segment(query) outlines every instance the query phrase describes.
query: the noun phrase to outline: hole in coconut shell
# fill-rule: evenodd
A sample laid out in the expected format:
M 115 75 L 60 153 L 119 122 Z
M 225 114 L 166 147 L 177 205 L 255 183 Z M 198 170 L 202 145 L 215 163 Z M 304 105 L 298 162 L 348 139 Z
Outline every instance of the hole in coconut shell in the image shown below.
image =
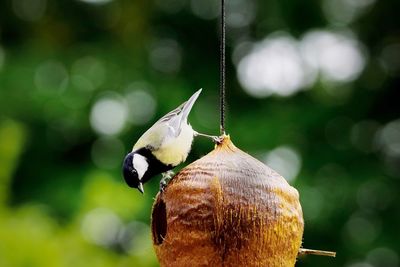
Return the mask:
M 167 220 L 166 207 L 165 203 L 162 199 L 158 199 L 158 200 L 155 204 L 153 209 L 152 220 L 152 231 L 153 241 L 155 245 L 160 245 L 162 244 L 167 233 Z

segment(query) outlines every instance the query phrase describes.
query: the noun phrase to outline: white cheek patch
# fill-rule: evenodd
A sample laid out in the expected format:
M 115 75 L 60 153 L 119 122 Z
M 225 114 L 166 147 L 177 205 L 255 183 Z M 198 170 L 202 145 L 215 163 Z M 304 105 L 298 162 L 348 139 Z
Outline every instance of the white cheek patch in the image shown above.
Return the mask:
M 132 159 L 133 166 L 136 170 L 137 171 L 139 180 L 141 180 L 148 169 L 149 164 L 148 163 L 145 157 L 139 154 L 134 154 L 133 157 L 133 161 Z

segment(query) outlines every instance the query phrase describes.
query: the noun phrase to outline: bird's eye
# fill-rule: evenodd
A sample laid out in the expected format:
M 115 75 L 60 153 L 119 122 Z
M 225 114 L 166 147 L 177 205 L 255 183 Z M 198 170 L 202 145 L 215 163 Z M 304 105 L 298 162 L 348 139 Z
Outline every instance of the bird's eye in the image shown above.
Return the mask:
M 137 172 L 136 169 L 132 169 L 131 172 L 132 174 L 133 172 L 133 174 Z

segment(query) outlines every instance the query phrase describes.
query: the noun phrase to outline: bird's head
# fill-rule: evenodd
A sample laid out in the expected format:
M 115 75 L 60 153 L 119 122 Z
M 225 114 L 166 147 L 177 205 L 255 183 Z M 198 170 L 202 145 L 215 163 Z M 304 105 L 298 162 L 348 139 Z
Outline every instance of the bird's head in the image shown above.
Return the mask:
M 133 188 L 137 188 L 141 193 L 144 193 L 143 185 L 141 181 L 146 171 L 147 171 L 148 165 L 146 158 L 141 155 L 140 155 L 133 152 L 127 154 L 124 161 L 122 170 L 125 181 L 127 185 Z

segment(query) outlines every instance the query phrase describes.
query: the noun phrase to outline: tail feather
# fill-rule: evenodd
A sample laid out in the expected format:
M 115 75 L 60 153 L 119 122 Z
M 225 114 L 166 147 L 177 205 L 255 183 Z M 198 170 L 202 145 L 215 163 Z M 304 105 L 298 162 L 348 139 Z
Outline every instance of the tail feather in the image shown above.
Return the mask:
M 193 106 L 196 101 L 202 90 L 203 89 L 200 89 L 194 93 L 184 104 L 182 108 L 181 115 L 181 123 L 184 122 L 186 122 L 190 112 Z

